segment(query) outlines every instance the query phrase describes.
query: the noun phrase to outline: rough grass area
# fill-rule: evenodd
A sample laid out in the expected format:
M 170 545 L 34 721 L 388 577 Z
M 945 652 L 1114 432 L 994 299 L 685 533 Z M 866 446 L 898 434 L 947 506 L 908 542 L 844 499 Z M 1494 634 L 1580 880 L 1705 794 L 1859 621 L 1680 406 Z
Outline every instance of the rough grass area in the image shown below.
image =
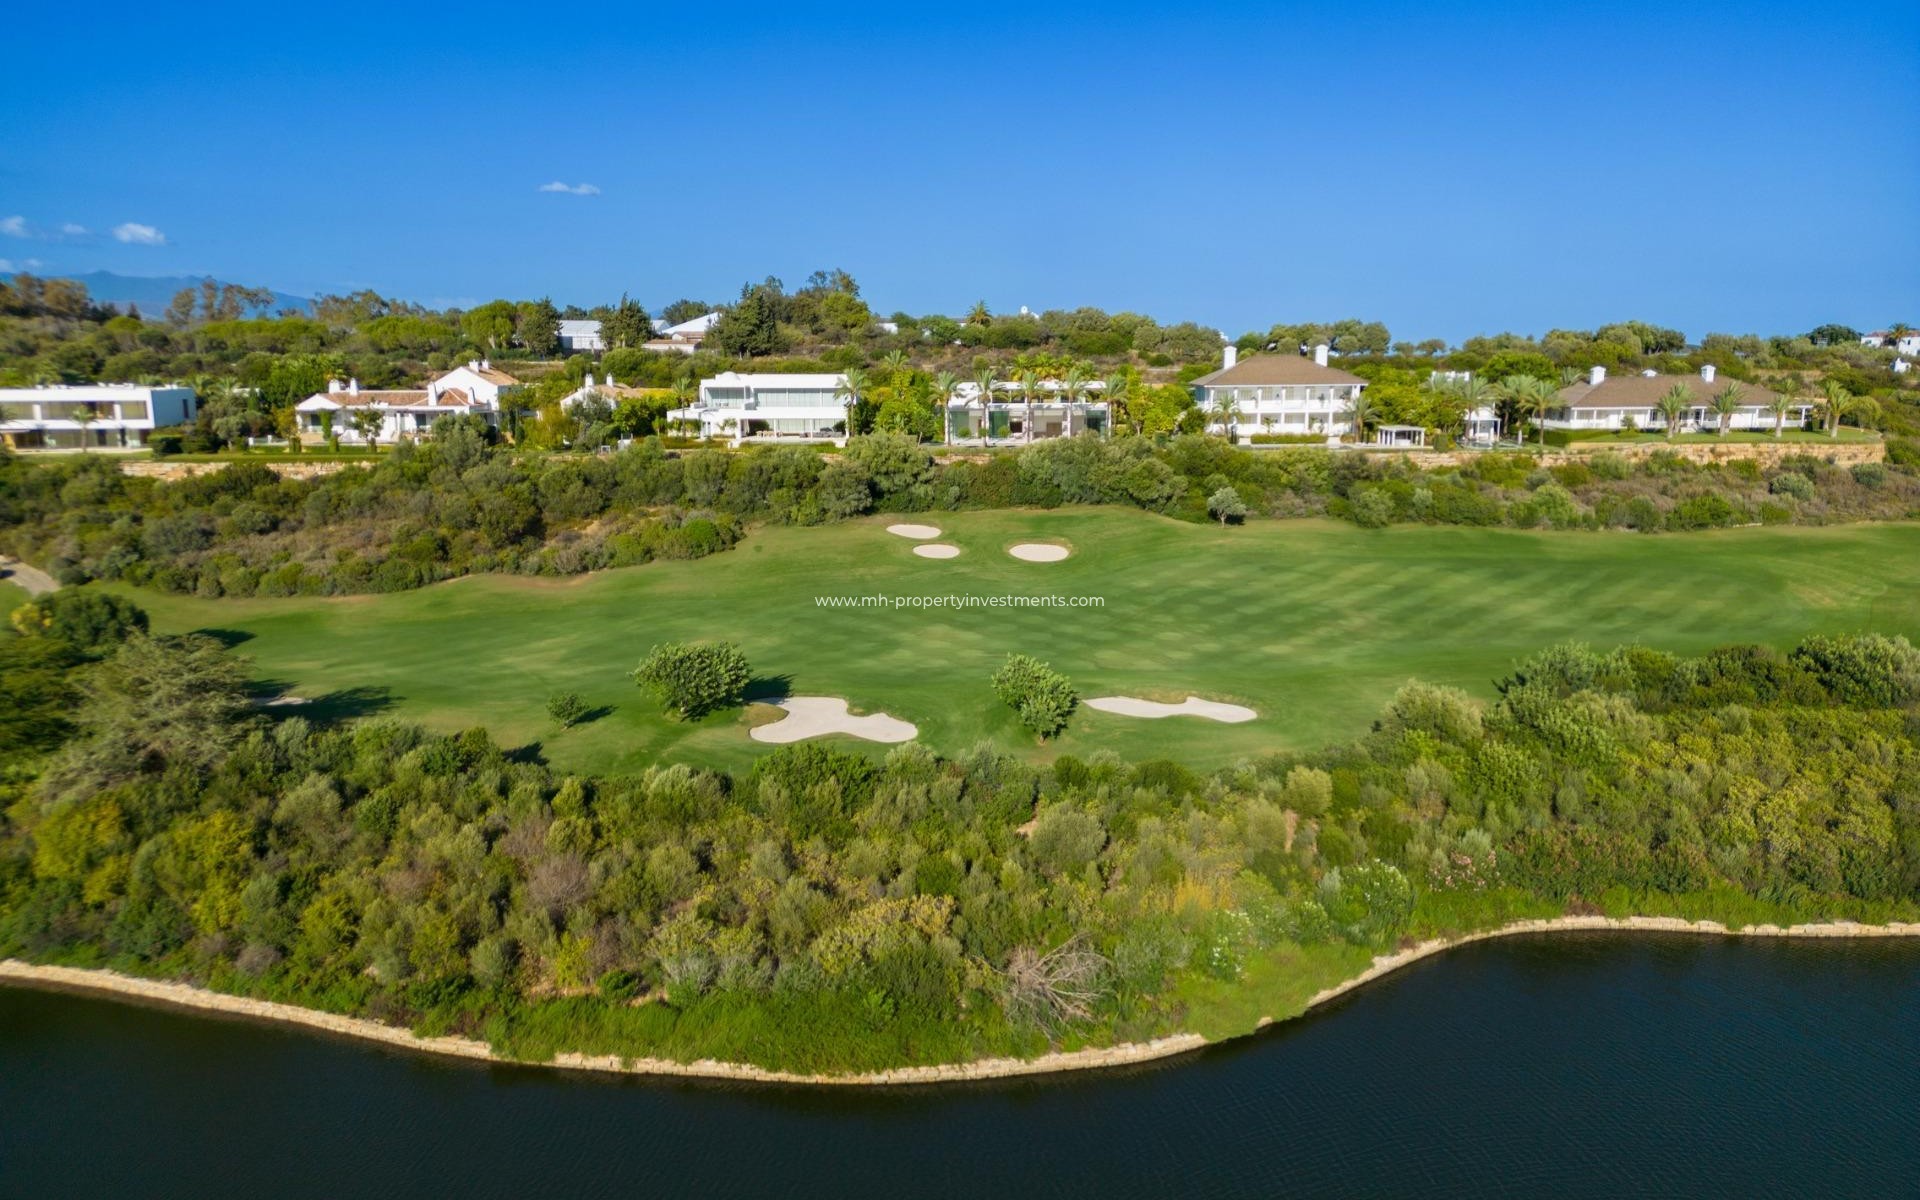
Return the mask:
M 925 561 L 879 517 L 825 528 L 761 528 L 734 550 L 697 561 L 660 563 L 564 580 L 486 576 L 385 596 L 216 601 L 138 592 L 160 632 L 215 630 L 253 658 L 258 677 L 316 702 L 322 716 L 383 711 L 448 731 L 483 724 L 508 746 L 532 743 L 562 768 L 617 772 L 664 759 L 739 769 L 764 752 L 737 708 L 689 725 L 668 721 L 627 675 L 652 644 L 673 639 L 726 638 L 742 646 L 759 677 L 756 694 L 831 695 L 914 722 L 933 749 L 954 755 L 984 738 L 1040 758 L 1113 749 L 1134 761 L 1167 756 L 1204 770 L 1252 754 L 1350 739 L 1407 679 L 1462 686 L 1481 696 L 1518 659 L 1556 641 L 1639 642 L 1687 653 L 1739 640 L 1787 644 L 1813 631 L 1877 630 L 1920 637 L 1920 526 L 1884 524 L 1663 535 L 1529 532 L 1407 526 L 1372 532 L 1321 522 L 1265 522 L 1222 530 L 1113 509 L 939 513 L 946 538 L 968 552 L 955 561 Z M 1069 675 L 1084 695 L 1195 694 L 1254 707 L 1260 719 L 1237 726 L 1182 718 L 1148 721 L 1081 709 L 1059 741 L 1038 747 L 993 696 L 987 681 L 1009 652 L 1031 654 Z M 815 596 L 1102 596 L 1103 608 L 817 608 Z M 1068 540 L 1076 554 L 1060 563 L 1023 564 L 1002 552 L 1017 540 Z M 578 690 L 590 708 L 588 720 L 561 732 L 545 714 L 548 696 Z M 886 747 L 834 739 L 876 756 Z

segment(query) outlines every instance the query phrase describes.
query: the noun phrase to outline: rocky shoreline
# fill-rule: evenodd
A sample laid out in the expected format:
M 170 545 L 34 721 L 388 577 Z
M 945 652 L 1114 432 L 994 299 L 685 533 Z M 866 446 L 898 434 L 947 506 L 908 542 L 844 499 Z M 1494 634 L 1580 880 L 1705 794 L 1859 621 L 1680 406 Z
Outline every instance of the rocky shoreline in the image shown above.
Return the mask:
M 421 1037 L 404 1028 L 280 1003 L 223 994 L 188 984 L 144 979 L 109 970 L 44 965 L 0 959 L 0 983 L 88 992 L 193 1010 L 293 1025 L 413 1051 L 512 1065 L 548 1066 L 559 1069 L 765 1083 L 848 1086 L 900 1086 L 975 1081 L 1125 1066 L 1188 1053 L 1213 1043 L 1197 1033 L 1177 1034 L 1147 1042 L 1051 1053 L 1031 1059 L 1000 1058 L 845 1075 L 815 1075 L 769 1070 L 752 1065 L 705 1060 L 686 1063 L 663 1059 L 561 1054 L 549 1063 L 526 1063 L 498 1055 L 486 1042 L 460 1037 Z M 1493 930 L 1427 941 L 1397 952 L 1377 956 L 1367 970 L 1311 997 L 1304 1012 L 1319 1007 L 1411 964 L 1462 945 L 1508 936 L 1583 931 L 1634 931 L 1746 937 L 1841 938 L 1920 937 L 1920 923 L 1861 924 L 1838 922 L 1782 927 L 1762 924 L 1733 931 L 1716 922 L 1659 917 L 1569 917 L 1517 921 Z

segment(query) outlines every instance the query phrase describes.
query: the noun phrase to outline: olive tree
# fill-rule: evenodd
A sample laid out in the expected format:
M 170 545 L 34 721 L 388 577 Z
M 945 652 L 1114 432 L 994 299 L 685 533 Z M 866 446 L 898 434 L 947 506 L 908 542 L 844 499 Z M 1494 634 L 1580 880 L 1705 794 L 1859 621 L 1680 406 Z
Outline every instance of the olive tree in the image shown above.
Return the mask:
M 655 646 L 632 674 L 638 685 L 653 692 L 670 712 L 683 720 L 693 720 L 717 708 L 737 703 L 750 678 L 750 666 L 741 651 L 730 643 L 669 643 Z

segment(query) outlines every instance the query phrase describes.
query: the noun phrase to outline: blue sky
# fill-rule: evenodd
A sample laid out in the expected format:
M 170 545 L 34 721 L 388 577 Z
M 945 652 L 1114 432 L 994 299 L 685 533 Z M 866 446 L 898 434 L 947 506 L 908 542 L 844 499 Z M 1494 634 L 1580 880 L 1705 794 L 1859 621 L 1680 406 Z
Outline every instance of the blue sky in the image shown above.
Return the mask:
M 1867 327 L 1920 319 L 1920 34 L 1909 4 L 1835 7 L 1670 2 L 1662 5 L 912 5 L 618 5 L 36 6 L 7 20 L 14 53 L 0 79 L 0 259 L 50 272 L 203 273 L 303 294 L 363 287 L 438 304 L 549 294 L 559 303 L 733 297 L 744 280 L 844 266 L 883 312 L 1095 305 L 1243 330 L 1285 320 L 1379 318 L 1405 339 L 1594 324 L 1632 317 L 1705 331 L 1799 331 L 1830 319 Z M 538 190 L 556 181 L 597 194 Z

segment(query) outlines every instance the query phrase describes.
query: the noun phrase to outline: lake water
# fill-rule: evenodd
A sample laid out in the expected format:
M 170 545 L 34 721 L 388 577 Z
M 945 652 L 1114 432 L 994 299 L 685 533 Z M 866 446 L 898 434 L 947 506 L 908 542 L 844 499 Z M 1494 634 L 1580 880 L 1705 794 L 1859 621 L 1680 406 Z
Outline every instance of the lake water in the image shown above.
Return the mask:
M 1546 1196 L 1920 1196 L 1920 942 L 1802 942 L 1597 934 L 1501 940 L 1430 959 L 1309 1017 L 1240 1043 L 1137 1069 L 941 1089 L 819 1090 L 637 1080 L 443 1061 L 289 1030 L 52 993 L 0 988 L 0 1196 L 889 1196 L 1046 1197 L 1403 1195 Z

